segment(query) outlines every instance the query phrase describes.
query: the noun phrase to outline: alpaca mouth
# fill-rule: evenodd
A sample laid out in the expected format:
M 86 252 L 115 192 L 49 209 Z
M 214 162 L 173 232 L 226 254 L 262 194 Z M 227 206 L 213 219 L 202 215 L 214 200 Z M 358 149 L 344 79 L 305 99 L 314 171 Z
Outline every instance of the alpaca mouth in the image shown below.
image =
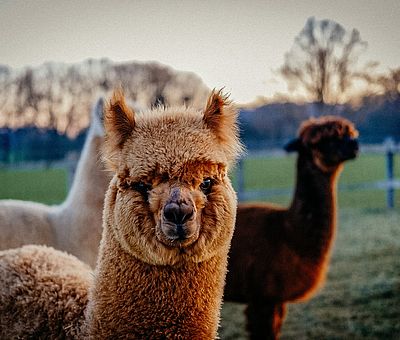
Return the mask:
M 162 221 L 159 226 L 157 234 L 157 237 L 159 241 L 168 247 L 178 248 L 182 248 L 187 247 L 195 242 L 198 238 L 199 233 L 195 223 L 193 220 L 183 223 L 173 223 L 166 221 Z
M 349 155 L 348 155 L 347 159 L 349 160 L 354 159 L 358 156 L 358 152 L 356 151 L 354 151 L 354 152 Z
M 343 160 L 349 160 L 354 159 L 358 156 L 359 152 L 359 149 L 357 144 L 357 147 L 352 148 L 354 149 L 349 150 L 345 153 L 343 158 L 345 159 Z
M 348 147 L 344 155 L 346 159 L 353 159 L 357 157 L 359 153 L 359 144 L 357 139 L 352 139 L 348 141 Z

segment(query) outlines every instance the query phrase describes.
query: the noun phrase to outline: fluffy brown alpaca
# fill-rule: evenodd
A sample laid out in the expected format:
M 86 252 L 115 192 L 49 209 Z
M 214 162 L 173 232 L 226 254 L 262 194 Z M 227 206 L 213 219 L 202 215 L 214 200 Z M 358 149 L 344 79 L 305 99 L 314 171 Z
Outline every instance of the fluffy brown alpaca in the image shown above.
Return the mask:
M 298 151 L 296 188 L 290 208 L 285 208 L 263 203 L 239 204 L 235 231 L 230 252 L 227 279 L 225 290 L 225 300 L 239 302 L 248 304 L 247 313 L 248 328 L 251 339 L 277 339 L 285 314 L 285 304 L 290 301 L 307 299 L 323 281 L 327 270 L 331 245 L 334 238 L 336 222 L 336 184 L 344 161 L 355 158 L 358 151 L 357 137 L 358 133 L 349 121 L 341 118 L 328 116 L 307 121 L 301 126 L 298 137 L 286 146 L 286 151 Z
M 89 337 L 99 339 L 128 336 L 141 339 L 160 338 L 210 339 L 216 338 L 229 247 L 236 215 L 236 198 L 226 172 L 241 150 L 237 137 L 236 112 L 221 93 L 212 93 L 203 114 L 187 109 L 160 109 L 138 117 L 126 107 L 122 97 L 117 95 L 111 103 L 105 122 L 107 132 L 105 158 L 116 174 L 106 196 L 103 234 L 95 276 L 95 282 L 91 293 L 88 311 L 89 321 Z
M 105 171 L 99 160 L 100 149 L 104 138 L 104 133 L 102 121 L 103 113 L 103 102 L 101 98 L 93 108 L 91 116 L 91 123 L 85 143 L 80 157 L 72 186 L 65 201 L 59 206 L 50 206 L 34 202 L 14 200 L 0 200 L 0 249 L 6 249 L 18 247 L 27 244 L 45 244 L 69 252 L 92 266 L 96 263 L 98 248 L 101 236 L 101 223 L 104 196 L 111 178 L 109 173 Z
M 227 172 L 241 151 L 236 122 L 236 111 L 219 91 L 211 94 L 204 112 L 183 108 L 158 109 L 137 115 L 127 107 L 121 94 L 116 93 L 109 106 L 105 118 L 106 137 L 104 155 L 107 164 L 115 172 L 104 201 L 103 232 L 93 284 L 90 289 L 85 325 L 82 329 L 81 308 L 85 301 L 85 288 L 80 294 L 80 303 L 67 322 L 44 322 L 55 325 L 51 338 L 65 337 L 67 330 L 72 338 L 109 339 L 212 339 L 216 337 L 226 271 L 228 253 L 236 217 L 236 196 L 232 188 Z M 49 284 L 35 284 L 41 275 L 35 270 L 28 270 L 28 277 L 21 281 L 17 265 L 9 269 L 9 262 L 16 258 L 29 267 L 38 267 L 24 248 L 7 251 L 7 259 L 0 254 L 0 276 L 7 277 L 7 286 L 20 286 L 18 293 L 0 287 L 0 294 L 24 294 L 20 301 L 27 301 L 40 290 L 45 299 L 53 289 L 51 269 L 65 256 L 45 247 L 41 247 L 43 265 L 38 266 L 46 268 Z M 19 338 L 21 334 L 15 324 L 20 325 L 35 307 L 23 304 L 9 307 L 24 311 L 0 326 L 7 331 L 6 338 Z M 62 278 L 63 293 L 56 302 L 68 311 L 76 286 L 83 287 L 87 284 L 87 272 L 82 272 L 83 279 L 72 284 L 67 276 Z M 32 336 L 40 337 L 43 315 L 34 325 L 30 323 Z M 34 304 L 47 307 L 46 317 L 52 319 L 55 314 L 49 303 L 38 300 Z M 0 310 L 0 322 L 7 310 Z M 79 263 L 67 266 L 81 269 Z M 2 299 L 14 300 L 4 295 Z

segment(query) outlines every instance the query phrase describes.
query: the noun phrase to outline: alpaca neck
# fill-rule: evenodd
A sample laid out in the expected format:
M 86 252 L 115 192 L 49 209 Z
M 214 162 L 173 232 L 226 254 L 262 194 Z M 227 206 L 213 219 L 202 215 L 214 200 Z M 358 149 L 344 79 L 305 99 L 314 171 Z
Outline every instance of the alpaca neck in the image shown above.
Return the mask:
M 226 267 L 226 256 L 217 256 L 201 263 L 187 262 L 179 266 L 158 266 L 147 264 L 124 251 L 109 231 L 104 230 L 96 272 L 94 288 L 91 292 L 90 303 L 88 309 L 88 331 L 91 339 L 118 338 L 171 338 L 194 339 L 214 339 L 216 335 Z
M 89 134 L 81 155 L 71 189 L 65 202 L 59 206 L 53 208 L 51 217 L 57 242 L 57 248 L 71 253 L 92 266 L 96 264 L 97 250 L 101 235 L 102 213 L 104 198 L 110 176 L 103 170 L 98 157 L 99 149 L 102 141 L 101 137 L 93 136 Z
M 82 150 L 72 185 L 66 200 L 63 205 L 64 209 L 76 209 L 80 210 L 85 208 L 102 204 L 107 184 L 103 179 L 105 176 L 104 171 L 100 165 L 99 156 L 98 158 L 101 141 L 101 137 L 92 137 L 89 130 L 89 134 Z
M 298 253 L 303 256 L 308 257 L 312 260 L 322 260 L 328 252 L 332 240 L 334 236 L 336 220 L 336 184 L 339 170 L 329 173 L 325 173 L 315 166 L 311 161 L 300 155 L 297 161 L 297 173 L 295 194 L 291 205 L 289 209 L 289 213 L 293 222 L 290 236 L 292 240 L 293 244 L 297 246 Z

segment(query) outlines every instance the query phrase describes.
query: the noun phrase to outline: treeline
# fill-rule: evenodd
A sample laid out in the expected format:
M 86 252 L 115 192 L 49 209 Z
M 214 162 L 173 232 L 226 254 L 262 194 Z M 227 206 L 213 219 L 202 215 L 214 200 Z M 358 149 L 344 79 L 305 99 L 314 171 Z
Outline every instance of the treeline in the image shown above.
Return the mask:
M 354 122 L 360 133 L 360 141 L 363 143 L 372 144 L 381 143 L 388 137 L 392 137 L 395 141 L 400 142 L 400 97 L 384 96 L 373 96 L 365 97 L 362 103 L 359 107 L 355 108 L 350 105 L 329 105 L 317 103 L 312 104 L 278 103 L 267 104 L 253 109 L 243 109 L 240 113 L 240 118 L 242 138 L 248 148 L 253 149 L 278 148 L 282 147 L 287 141 L 295 136 L 302 121 L 312 117 L 316 117 L 322 115 L 340 115 Z
M 400 140 L 400 98 L 390 98 L 383 96 L 365 98 L 363 105 L 356 109 L 350 106 L 340 105 L 333 106 L 314 104 L 277 103 L 269 104 L 253 109 L 241 109 L 239 118 L 242 138 L 248 150 L 282 148 L 285 143 L 296 135 L 298 128 L 302 122 L 310 117 L 330 114 L 343 116 L 355 123 L 360 133 L 360 143 L 372 144 L 381 143 L 388 137 L 392 137 L 398 144 Z M 87 129 L 81 130 L 78 135 L 72 138 L 53 129 L 43 129 L 35 127 L 26 127 L 15 130 L 4 128 L 0 129 L 0 163 L 8 163 L 43 160 L 50 161 L 63 159 L 71 151 L 80 151 L 85 139 Z
M 160 104 L 173 105 L 181 104 L 192 105 L 196 107 L 202 106 L 210 90 L 195 73 L 178 71 L 156 62 L 139 63 L 135 62 L 115 63 L 107 59 L 96 60 L 92 59 L 76 64 L 47 63 L 35 68 L 29 67 L 19 70 L 15 70 L 0 64 L 0 127 L 18 128 L 27 126 L 43 128 L 74 136 L 89 124 L 89 116 L 90 108 L 100 95 L 108 97 L 115 88 L 122 87 L 128 100 L 136 106 L 145 108 Z
M 70 151 L 81 149 L 89 121 L 90 108 L 99 96 L 109 96 L 115 87 L 123 86 L 129 101 L 136 106 L 145 108 L 160 104 L 171 105 L 184 104 L 202 108 L 210 90 L 195 73 L 175 71 L 171 68 L 154 62 L 150 63 L 129 62 L 125 63 L 114 63 L 106 59 L 90 60 L 80 64 L 62 64 L 48 63 L 36 68 L 26 68 L 18 71 L 0 65 L 0 162 L 32 161 L 42 159 L 51 161 L 63 158 Z M 251 109 L 240 109 L 240 121 L 242 137 L 248 149 L 280 148 L 296 134 L 301 122 L 310 117 L 330 114 L 344 116 L 355 123 L 360 132 L 361 143 L 381 143 L 389 136 L 400 142 L 400 69 L 391 71 L 388 76 L 377 78 L 374 83 L 381 84 L 379 95 L 373 94 L 365 95 L 356 108 L 351 105 L 317 103 L 299 104 L 290 101 L 271 103 Z
M 190 105 L 199 108 L 203 107 L 210 90 L 195 73 L 178 71 L 156 62 L 139 63 L 135 62 L 115 63 L 107 59 L 96 60 L 91 59 L 79 64 L 46 63 L 38 67 L 28 67 L 18 70 L 0 64 L 0 162 L 7 163 L 42 160 L 50 161 L 62 159 L 71 151 L 79 151 L 84 143 L 91 108 L 99 96 L 109 97 L 114 89 L 122 86 L 129 104 L 140 110 L 157 105 Z

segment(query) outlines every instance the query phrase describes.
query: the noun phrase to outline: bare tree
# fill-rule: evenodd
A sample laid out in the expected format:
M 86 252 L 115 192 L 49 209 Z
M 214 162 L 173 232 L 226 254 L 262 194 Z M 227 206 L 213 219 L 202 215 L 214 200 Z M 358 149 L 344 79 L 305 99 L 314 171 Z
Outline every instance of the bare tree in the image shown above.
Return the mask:
M 395 68 L 397 69 L 390 69 L 388 73 L 383 75 L 378 76 L 376 79 L 377 84 L 382 88 L 385 96 L 389 101 L 400 103 L 400 68 Z
M 167 105 L 184 104 L 193 105 L 198 108 L 203 106 L 209 90 L 200 78 L 186 72 L 180 72 L 161 64 L 155 62 L 145 63 L 132 62 L 122 63 L 114 63 L 106 59 L 96 60 L 90 59 L 82 63 L 76 64 L 69 64 L 46 63 L 36 68 L 28 67 L 18 72 L 0 65 L 0 127 L 4 126 L 19 127 L 29 125 L 55 129 L 60 133 L 72 136 L 88 125 L 90 108 L 99 95 L 108 96 L 114 88 L 122 86 L 129 100 L 136 103 L 139 107 L 148 108 L 154 105 L 161 104 Z
M 305 26 L 295 38 L 294 43 L 290 51 L 285 54 L 285 60 L 283 66 L 278 70 L 280 74 L 286 81 L 290 91 L 297 91 L 304 95 L 310 100 L 319 104 L 343 102 L 348 100 L 351 95 L 351 89 L 357 79 L 361 79 L 360 75 L 365 67 L 361 69 L 357 67 L 359 55 L 367 48 L 367 43 L 361 39 L 359 31 L 355 29 L 348 31 L 340 24 L 331 20 L 317 20 L 313 16 L 307 20 Z

